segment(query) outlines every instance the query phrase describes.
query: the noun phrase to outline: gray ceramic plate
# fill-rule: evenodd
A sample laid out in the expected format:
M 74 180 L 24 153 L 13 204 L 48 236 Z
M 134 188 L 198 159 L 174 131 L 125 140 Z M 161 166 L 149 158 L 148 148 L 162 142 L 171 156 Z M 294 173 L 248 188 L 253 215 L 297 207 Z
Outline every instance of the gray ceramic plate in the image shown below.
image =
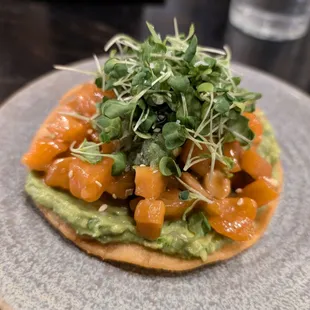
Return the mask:
M 26 197 L 23 189 L 26 170 L 19 164 L 22 153 L 26 151 L 32 136 L 62 94 L 75 84 L 85 81 L 85 77 L 79 74 L 64 72 L 54 72 L 32 83 L 9 99 L 0 110 L 0 176 L 0 296 L 15 309 L 195 309 L 310 309 L 310 199 L 309 181 L 310 153 L 310 98 L 288 85 L 266 74 L 238 65 L 234 65 L 234 71 L 244 77 L 244 86 L 263 93 L 264 97 L 259 104 L 264 109 L 275 128 L 278 139 L 283 151 L 282 157 L 285 174 L 285 184 L 281 202 L 267 232 L 260 242 L 244 253 L 226 262 L 178 276 L 149 274 L 130 267 L 125 270 L 89 256 L 64 239 L 45 222 Z M 94 66 L 91 60 L 79 64 L 83 69 L 93 70 Z

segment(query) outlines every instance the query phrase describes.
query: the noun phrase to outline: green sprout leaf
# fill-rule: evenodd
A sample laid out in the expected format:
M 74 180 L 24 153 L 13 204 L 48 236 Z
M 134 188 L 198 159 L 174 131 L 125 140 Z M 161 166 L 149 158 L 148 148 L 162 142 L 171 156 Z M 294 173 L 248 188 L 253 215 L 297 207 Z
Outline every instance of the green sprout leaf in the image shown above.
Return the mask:
M 241 80 L 241 78 L 239 77 L 233 77 L 232 79 L 236 87 L 237 86 L 240 84 Z
M 143 122 L 144 123 L 140 124 L 139 128 L 142 132 L 147 133 L 155 123 L 157 118 L 156 114 L 152 111 L 151 110 L 147 117 Z
M 146 24 L 150 32 L 155 43 L 162 43 L 162 42 L 159 36 L 156 32 L 154 26 L 148 22 L 146 22 Z
M 214 91 L 214 87 L 213 84 L 206 82 L 204 83 L 203 83 L 199 85 L 198 84 L 197 91 L 200 92 L 212 92 Z
M 108 99 L 101 107 L 101 112 L 106 116 L 112 119 L 115 118 L 119 117 L 123 117 L 128 114 L 131 113 L 134 108 L 135 108 L 136 104 L 130 103 L 125 102 L 114 99 Z
M 173 76 L 169 78 L 168 83 L 175 91 L 180 92 L 186 93 L 190 87 L 190 83 L 189 79 L 185 76 Z
M 216 62 L 216 60 L 214 58 L 210 57 L 205 57 L 203 60 L 206 65 L 211 68 L 213 68 L 215 66 Z
M 119 152 L 114 154 L 105 155 L 105 157 L 109 157 L 113 159 L 114 161 L 113 165 L 112 166 L 112 175 L 115 176 L 119 175 L 126 170 L 127 158 L 124 152 Z
M 127 75 L 127 73 L 128 73 L 126 64 L 118 63 L 116 63 L 113 68 L 113 71 L 110 72 L 110 76 L 113 78 L 118 79 Z
M 139 72 L 133 77 L 132 81 L 132 85 L 133 87 L 139 85 L 143 85 L 144 87 L 149 86 L 150 86 L 151 82 L 150 80 L 151 76 L 151 73 L 149 69 L 143 68 L 143 70 Z
M 165 142 L 167 149 L 172 150 L 179 147 L 183 145 L 187 137 L 187 133 L 186 128 L 185 126 L 177 123 L 171 122 L 169 122 L 164 125 L 162 132 Z
M 99 88 L 101 89 L 103 85 L 103 81 L 102 77 L 97 77 L 95 80 L 95 85 Z
M 120 117 L 118 117 L 111 119 L 103 115 L 101 115 L 93 121 L 93 126 L 99 133 L 100 141 L 105 143 L 110 141 L 121 137 L 122 133 L 122 125 Z
M 185 191 L 181 191 L 179 194 L 179 199 L 183 201 L 185 201 L 189 200 L 190 196 L 190 192 L 187 190 L 183 190 Z
M 114 58 L 111 58 L 105 62 L 104 67 L 104 71 L 107 75 L 111 73 L 113 70 L 115 65 L 117 64 L 118 60 Z
M 161 158 L 166 156 L 170 156 L 171 151 L 167 150 L 163 136 L 160 134 L 156 134 L 158 135 L 153 135 L 151 139 L 145 140 L 143 142 L 141 148 L 140 148 L 135 152 L 131 155 L 134 157 L 133 162 L 134 165 L 139 165 L 143 164 L 148 166 L 157 167 L 159 166 L 159 162 Z
M 219 113 L 222 114 L 223 114 L 229 111 L 230 107 L 230 102 L 223 96 L 219 96 L 213 101 L 215 102 L 214 106 L 214 110 Z
M 239 95 L 235 95 L 236 100 L 242 102 L 250 101 L 254 101 L 259 99 L 261 98 L 261 94 L 259 93 L 249 92 L 245 91 L 244 94 Z
M 190 26 L 188 35 L 186 39 L 184 40 L 186 41 L 192 38 L 195 32 L 195 27 L 193 23 L 190 25 Z
M 102 157 L 100 153 L 100 146 L 94 142 L 90 142 L 85 139 L 77 149 L 71 149 L 71 153 L 82 160 L 91 164 L 95 164 L 99 163 L 102 159 Z
M 244 111 L 247 112 L 253 113 L 255 110 L 255 102 L 248 102 L 245 104 L 245 108 Z
M 194 35 L 191 40 L 187 48 L 183 57 L 186 62 L 190 63 L 194 57 L 195 56 L 198 43 L 198 39 L 197 39 L 196 35 Z
M 234 160 L 232 158 L 225 156 L 223 156 L 222 159 L 221 159 L 227 168 L 228 171 L 232 170 L 234 166 Z
M 238 141 L 243 145 L 245 145 L 250 144 L 254 137 L 254 134 L 252 130 L 248 127 L 249 120 L 245 117 L 241 115 L 239 115 L 238 119 L 232 119 L 228 121 L 226 127 L 235 138 Z
M 245 110 L 246 106 L 246 103 L 244 102 L 233 102 L 234 107 L 235 105 L 235 110 L 239 111 L 240 113 L 238 114 L 242 114 Z
M 239 117 L 240 113 L 235 110 L 236 109 L 231 109 L 228 114 L 228 117 L 232 120 L 237 120 Z
M 188 227 L 190 231 L 194 233 L 197 237 L 202 237 L 206 235 L 211 231 L 211 227 L 206 217 L 203 212 L 197 212 L 199 213 L 195 213 L 189 217 L 188 222 Z
M 96 164 L 98 163 L 105 157 L 113 159 L 114 162 L 112 166 L 112 175 L 119 175 L 125 170 L 127 162 L 127 158 L 125 154 L 123 152 L 119 152 L 114 154 L 104 154 L 100 153 L 100 144 L 97 144 L 93 142 L 90 142 L 85 139 L 81 145 L 77 148 L 75 149 L 71 147 L 71 151 L 73 155 L 81 159 L 82 160 L 91 164 Z
M 175 175 L 179 177 L 181 176 L 181 171 L 179 167 L 174 160 L 170 157 L 164 156 L 166 157 L 162 157 L 159 163 L 159 169 L 160 171 L 164 176 L 168 176 Z

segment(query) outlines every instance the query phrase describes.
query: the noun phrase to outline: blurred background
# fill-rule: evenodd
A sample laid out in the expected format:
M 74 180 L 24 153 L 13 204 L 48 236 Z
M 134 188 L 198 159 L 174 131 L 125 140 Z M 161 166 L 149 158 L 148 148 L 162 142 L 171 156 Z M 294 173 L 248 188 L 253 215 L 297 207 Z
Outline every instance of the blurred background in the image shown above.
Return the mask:
M 112 35 L 121 31 L 141 40 L 148 36 L 145 20 L 155 25 L 157 31 L 164 35 L 173 32 L 173 17 L 177 17 L 181 31 L 187 32 L 189 25 L 194 21 L 200 44 L 221 48 L 225 44 L 229 45 L 233 53 L 233 60 L 266 71 L 283 79 L 310 93 L 310 35 L 307 26 L 309 15 L 307 0 L 198 0 L 108 1 L 86 1 L 0 0 L 0 102 L 26 83 L 52 69 L 53 64 L 65 64 L 85 58 L 91 57 L 93 53 L 102 54 L 104 45 Z M 293 14 L 291 23 L 287 14 Z M 248 7 L 251 1 L 255 9 Z M 275 16 L 277 25 L 273 24 Z

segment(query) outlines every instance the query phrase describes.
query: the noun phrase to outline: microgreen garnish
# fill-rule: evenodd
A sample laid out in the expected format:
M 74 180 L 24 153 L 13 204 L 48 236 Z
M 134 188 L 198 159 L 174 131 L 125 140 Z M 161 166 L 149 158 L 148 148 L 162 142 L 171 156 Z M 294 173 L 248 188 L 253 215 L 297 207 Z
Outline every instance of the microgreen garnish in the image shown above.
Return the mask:
M 70 148 L 71 153 L 77 157 L 84 161 L 92 164 L 96 164 L 100 162 L 102 158 L 100 151 L 100 144 L 97 144 L 93 142 L 90 142 L 85 139 L 80 145 L 78 148 L 74 148 L 75 143 L 72 144 Z
M 122 173 L 125 169 L 127 160 L 126 156 L 123 152 L 119 152 L 112 154 L 104 154 L 100 152 L 100 146 L 104 143 L 98 143 L 90 142 L 85 139 L 78 148 L 74 148 L 75 143 L 72 144 L 70 148 L 71 153 L 76 157 L 80 158 L 82 160 L 91 164 L 96 164 L 100 162 L 104 157 L 113 159 L 114 162 L 112 168 L 112 175 L 118 175 Z
M 171 150 L 176 148 L 182 146 L 186 140 L 187 136 L 187 134 L 186 127 L 175 122 L 169 122 L 164 125 L 162 132 L 163 136 L 165 140 L 166 147 Z
M 104 115 L 100 115 L 95 119 L 92 122 L 93 127 L 99 132 L 99 137 L 101 142 L 110 142 L 110 141 L 121 137 L 122 133 L 122 126 L 120 117 L 110 118 L 109 118 Z
M 198 199 L 196 200 L 194 200 L 190 206 L 184 211 L 182 218 L 183 221 L 186 221 L 187 215 L 192 211 L 195 206 L 199 201 Z
M 205 236 L 207 233 L 211 231 L 211 227 L 207 219 L 207 218 L 203 212 L 197 212 L 199 213 L 195 213 L 189 217 L 188 223 L 188 227 L 191 232 L 195 233 L 196 236 L 199 237 Z
M 179 199 L 183 201 L 185 201 L 189 199 L 190 193 L 188 190 L 183 190 L 185 191 L 181 191 L 179 194 Z
M 139 152 L 148 149 L 140 146 L 144 144 L 151 145 L 159 137 L 164 140 L 164 147 L 160 147 L 162 156 L 155 160 L 149 153 L 145 156 L 138 153 L 133 157 L 133 162 L 143 162 L 143 164 L 160 164 L 161 172 L 166 175 L 180 175 L 179 168 L 174 160 L 173 150 L 182 146 L 188 138 L 193 144 L 182 171 L 188 170 L 193 165 L 203 161 L 207 158 L 211 159 L 211 176 L 217 160 L 229 168 L 231 163 L 223 154 L 223 143 L 237 139 L 243 146 L 249 146 L 254 136 L 248 125 L 248 120 L 241 114 L 245 111 L 253 111 L 255 107 L 255 100 L 260 99 L 260 94 L 249 92 L 239 87 L 240 78 L 232 76 L 230 65 L 231 54 L 226 46 L 223 50 L 200 46 L 192 24 L 187 35 L 179 33 L 177 21 L 174 20 L 175 35 L 161 38 L 152 25 L 147 23 L 150 35 L 145 41 L 141 43 L 126 35 L 122 34 L 114 36 L 105 46 L 105 52 L 113 46 L 117 47 L 118 51 L 112 49 L 109 58 L 102 67 L 98 59 L 94 56 L 97 72 L 90 72 L 77 69 L 54 66 L 58 69 L 64 69 L 84 73 L 94 77 L 97 86 L 107 90 L 113 90 L 116 96 L 115 100 L 104 98 L 98 109 L 99 115 L 91 119 L 91 124 L 99 133 L 101 142 L 109 142 L 115 139 L 122 141 L 126 140 L 125 144 L 121 145 L 120 150 L 128 150 L 128 145 Z M 193 150 L 194 146 L 207 152 L 198 156 L 193 156 Z M 91 161 L 107 155 L 103 154 L 98 155 L 96 151 Z M 82 149 L 75 153 L 80 156 L 88 156 Z M 189 190 L 199 196 L 199 199 L 207 200 L 200 194 Z M 97 149 L 93 146 L 91 154 Z
M 189 191 L 189 197 L 188 195 L 187 200 L 200 200 L 209 203 L 211 203 L 214 202 L 203 195 L 198 191 L 193 188 L 187 184 L 178 177 L 175 178 Z M 180 197 L 179 197 L 180 199 L 182 198 Z
M 165 176 L 168 176 L 175 175 L 179 177 L 181 176 L 181 170 L 174 160 L 171 157 L 165 156 L 163 157 L 162 157 L 159 163 L 159 169 L 161 173 Z

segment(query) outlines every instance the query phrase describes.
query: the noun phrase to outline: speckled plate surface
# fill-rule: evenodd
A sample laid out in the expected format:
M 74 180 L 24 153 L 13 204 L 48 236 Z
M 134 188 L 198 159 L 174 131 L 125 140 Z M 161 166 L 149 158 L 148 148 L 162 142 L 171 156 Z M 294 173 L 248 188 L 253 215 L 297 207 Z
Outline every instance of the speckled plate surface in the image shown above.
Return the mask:
M 0 109 L 0 143 L 1 147 L 0 166 L 0 296 L 14 309 L 136 309 L 310 309 L 310 192 L 309 188 L 310 158 L 310 98 L 292 87 L 266 74 L 238 65 L 234 65 L 234 71 L 244 77 L 244 86 L 264 94 L 263 98 L 259 103 L 272 123 L 283 151 L 282 156 L 285 184 L 281 202 L 265 235 L 260 241 L 247 251 L 229 261 L 177 276 L 150 273 L 131 267 L 123 268 L 103 262 L 86 254 L 64 239 L 45 221 L 27 198 L 23 190 L 26 169 L 20 165 L 20 157 L 27 149 L 33 135 L 62 94 L 74 85 L 86 80 L 84 75 L 65 72 L 54 72 L 34 82 L 11 97 Z M 93 61 L 87 61 L 79 64 L 83 69 L 94 70 Z

